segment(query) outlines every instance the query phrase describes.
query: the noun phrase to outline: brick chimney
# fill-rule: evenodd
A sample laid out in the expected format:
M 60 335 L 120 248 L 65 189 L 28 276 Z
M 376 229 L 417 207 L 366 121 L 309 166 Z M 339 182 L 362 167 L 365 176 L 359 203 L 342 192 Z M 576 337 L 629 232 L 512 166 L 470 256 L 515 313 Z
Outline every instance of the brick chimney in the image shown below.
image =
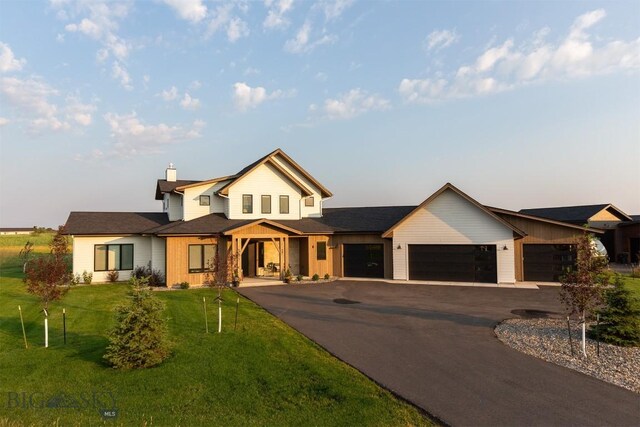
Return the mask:
M 173 164 L 174 163 L 170 163 L 168 168 L 166 169 L 166 173 L 165 175 L 166 181 L 171 182 L 176 182 L 177 178 L 177 172 Z

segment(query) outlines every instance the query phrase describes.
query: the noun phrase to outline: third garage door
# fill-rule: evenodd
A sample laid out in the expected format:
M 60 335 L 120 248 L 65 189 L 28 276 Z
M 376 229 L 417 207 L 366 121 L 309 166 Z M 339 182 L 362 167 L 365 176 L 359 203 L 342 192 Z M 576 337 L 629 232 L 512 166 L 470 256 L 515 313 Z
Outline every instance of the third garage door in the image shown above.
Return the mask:
M 344 277 L 359 277 L 384 278 L 384 253 L 382 244 L 344 244 Z
M 409 280 L 426 280 L 447 281 L 497 283 L 496 245 L 409 245 Z

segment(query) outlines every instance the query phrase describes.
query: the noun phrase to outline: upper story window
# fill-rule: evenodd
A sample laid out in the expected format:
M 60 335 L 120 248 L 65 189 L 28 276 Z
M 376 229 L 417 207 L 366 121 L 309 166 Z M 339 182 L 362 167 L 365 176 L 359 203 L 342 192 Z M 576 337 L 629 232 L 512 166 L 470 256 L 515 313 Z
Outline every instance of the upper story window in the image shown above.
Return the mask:
M 210 206 L 210 196 L 208 195 L 200 195 L 199 198 L 199 205 L 202 206 Z
M 327 242 L 317 242 L 317 260 L 327 260 L 326 256 Z
M 253 213 L 253 197 L 254 196 L 246 194 L 242 196 L 242 213 L 245 214 L 249 214 Z
M 127 270 L 133 270 L 133 244 L 101 244 L 94 246 L 94 271 Z
M 214 264 L 217 245 L 211 244 L 206 245 L 189 245 L 188 249 L 189 265 L 189 273 L 198 273 L 212 270 Z
M 289 196 L 287 195 L 282 195 L 280 196 L 279 197 L 279 210 L 280 214 L 289 214 Z
M 271 212 L 271 196 L 269 195 L 262 195 L 261 198 L 261 213 L 264 214 L 270 214 Z
M 312 195 L 311 197 L 307 197 L 305 200 L 305 206 L 308 207 L 313 207 L 314 205 L 314 198 Z

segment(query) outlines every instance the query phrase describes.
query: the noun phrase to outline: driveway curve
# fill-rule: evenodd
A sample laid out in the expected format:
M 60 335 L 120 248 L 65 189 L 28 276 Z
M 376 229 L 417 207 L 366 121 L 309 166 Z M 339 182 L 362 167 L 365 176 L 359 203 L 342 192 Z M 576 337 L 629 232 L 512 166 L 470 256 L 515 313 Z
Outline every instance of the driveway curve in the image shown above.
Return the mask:
M 335 355 L 386 387 L 445 423 L 456 426 L 500 426 L 504 425 L 541 426 L 640 426 L 640 395 L 582 374 L 518 352 L 504 345 L 494 336 L 493 327 L 505 318 L 516 317 L 511 310 L 533 309 L 560 312 L 557 287 L 537 290 L 395 284 L 381 282 L 340 281 L 327 284 L 240 288 L 240 292 Z

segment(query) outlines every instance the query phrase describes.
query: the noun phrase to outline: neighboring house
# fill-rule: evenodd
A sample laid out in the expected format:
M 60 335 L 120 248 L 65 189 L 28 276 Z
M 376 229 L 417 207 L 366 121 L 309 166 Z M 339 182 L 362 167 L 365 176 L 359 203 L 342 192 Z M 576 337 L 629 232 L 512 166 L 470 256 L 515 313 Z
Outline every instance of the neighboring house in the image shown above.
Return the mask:
M 71 212 L 65 230 L 73 237 L 73 273 L 93 272 L 95 281 L 105 281 L 108 270 L 120 270 L 120 279 L 127 279 L 136 266 L 149 265 L 165 274 L 168 286 L 185 281 L 194 284 L 203 283 L 214 258 L 226 259 L 228 254 L 234 255 L 239 276 L 281 276 L 288 267 L 293 275 L 384 278 L 388 279 L 499 283 L 512 283 L 525 280 L 556 281 L 565 268 L 573 263 L 575 238 L 585 231 L 581 226 L 482 205 L 452 185 L 446 184 L 418 206 L 324 208 L 323 203 L 332 193 L 281 150 L 277 149 L 235 174 L 203 181 L 179 180 L 172 164 L 166 171 L 165 179 L 157 180 L 155 198 L 163 203 L 162 213 L 102 212 Z M 591 233 L 602 234 L 600 230 L 588 229 Z
M 34 227 L 30 227 L 32 228 L 0 228 L 0 235 L 25 235 L 30 234 L 34 231 Z
M 522 213 L 555 220 L 580 225 L 586 225 L 592 228 L 603 230 L 604 234 L 600 238 L 607 251 L 611 261 L 626 262 L 632 262 L 637 263 L 640 250 L 640 222 L 610 203 L 594 205 L 559 207 L 546 208 L 524 209 L 520 211 Z

